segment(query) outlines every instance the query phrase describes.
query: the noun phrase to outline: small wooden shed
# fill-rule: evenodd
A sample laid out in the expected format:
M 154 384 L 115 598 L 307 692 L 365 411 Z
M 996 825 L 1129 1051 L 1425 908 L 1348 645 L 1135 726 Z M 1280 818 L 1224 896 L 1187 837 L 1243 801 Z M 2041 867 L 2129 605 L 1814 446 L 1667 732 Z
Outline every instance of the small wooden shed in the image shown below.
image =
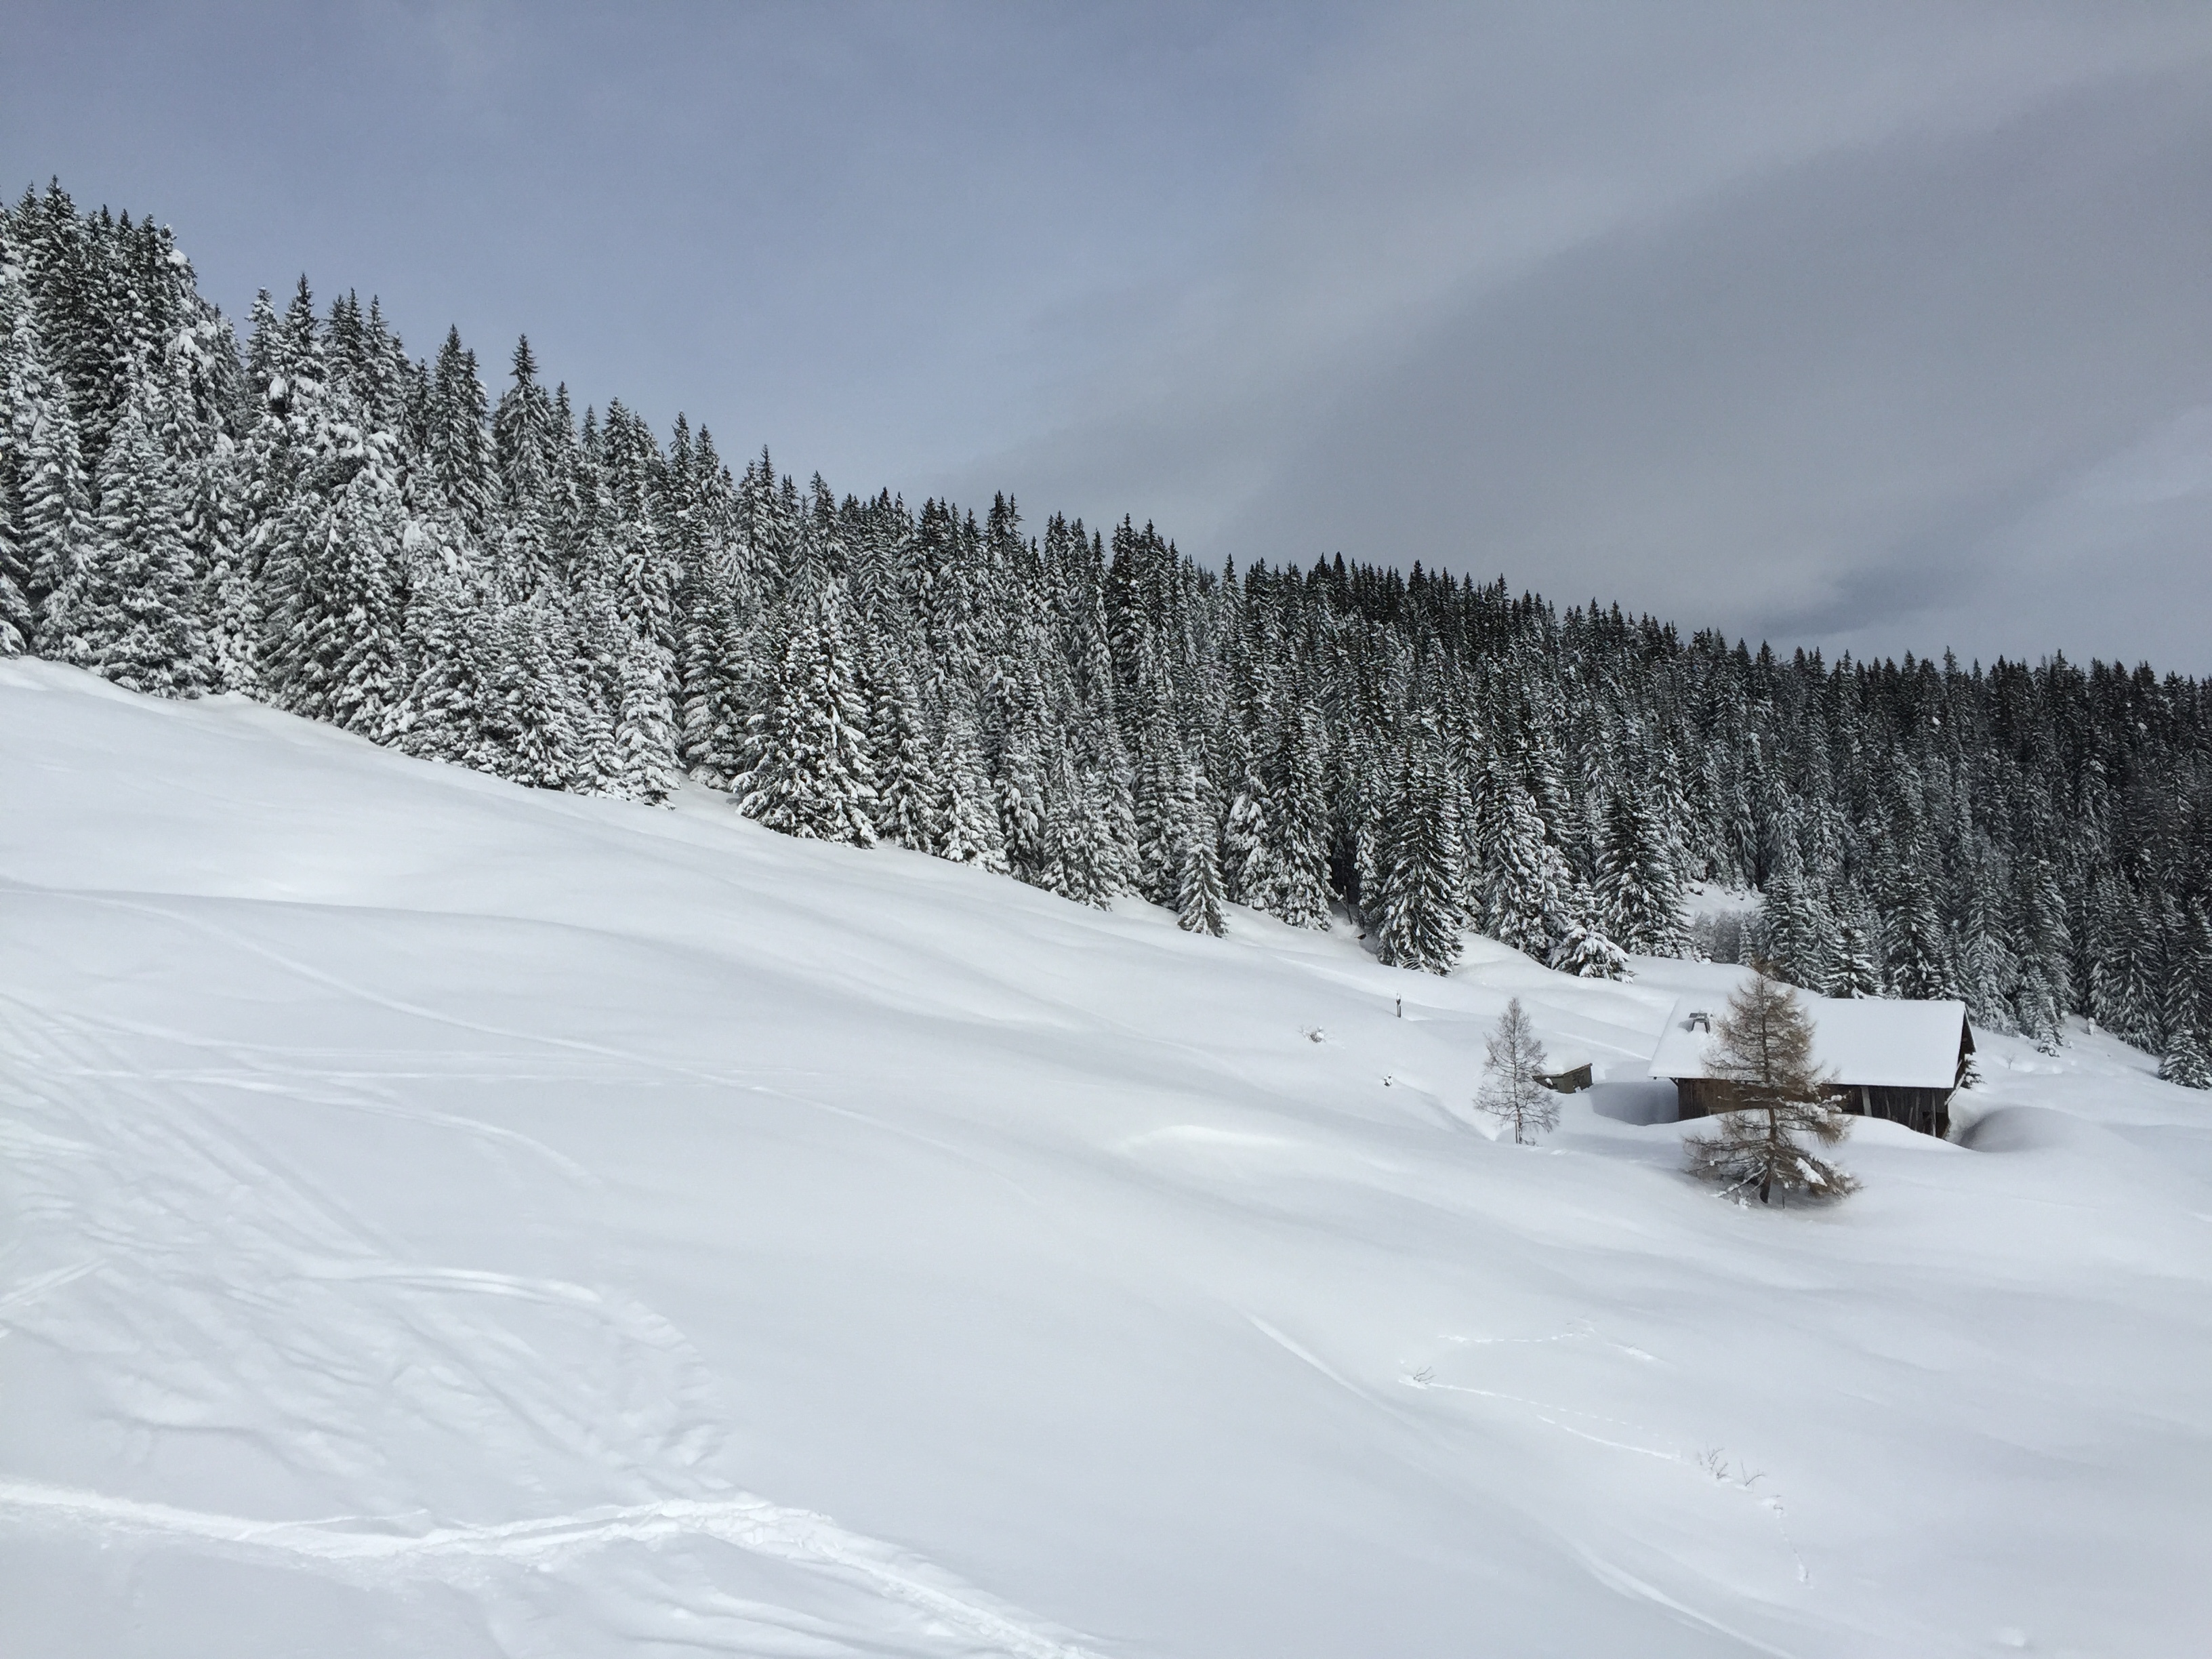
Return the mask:
M 1563 1047 L 1547 1050 L 1545 1068 L 1537 1073 L 1537 1080 L 1547 1088 L 1561 1094 L 1571 1094 L 1592 1087 L 1594 1060 L 1585 1051 Z
M 1964 1003 L 1956 1000 L 1841 1000 L 1814 996 L 1801 991 L 1796 996 L 1814 1025 L 1814 1054 L 1818 1068 L 1831 1079 L 1830 1091 L 1839 1107 L 1856 1115 L 1886 1118 L 1939 1138 L 1948 1134 L 1948 1101 L 1964 1079 L 1974 1046 Z M 1728 1085 L 1712 1077 L 1705 1064 L 1713 1021 L 1724 1004 L 1722 998 L 1680 1000 L 1669 1018 L 1651 1063 L 1650 1075 L 1675 1082 L 1680 1119 L 1701 1117 L 1728 1108 Z

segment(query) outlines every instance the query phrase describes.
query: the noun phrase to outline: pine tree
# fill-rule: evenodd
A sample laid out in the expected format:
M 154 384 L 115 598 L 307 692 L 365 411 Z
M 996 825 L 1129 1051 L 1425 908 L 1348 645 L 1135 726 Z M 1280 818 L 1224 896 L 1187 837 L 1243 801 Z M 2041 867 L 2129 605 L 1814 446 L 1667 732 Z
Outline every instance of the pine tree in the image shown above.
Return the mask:
M 227 434 L 219 433 L 210 452 L 194 464 L 188 486 L 192 501 L 192 536 L 200 588 L 199 606 L 205 627 L 209 688 L 213 690 L 254 693 L 259 689 L 258 645 L 263 625 L 259 592 L 252 569 L 247 539 L 245 453 Z
M 659 647 L 623 628 L 617 632 L 615 660 L 617 700 L 611 727 L 612 755 L 606 781 L 607 792 L 622 799 L 652 805 L 663 805 L 675 791 L 679 775 L 675 758 L 674 734 L 671 727 L 666 656 Z
M 1112 812 L 1097 777 L 1080 773 L 1065 749 L 1060 757 L 1061 777 L 1054 795 L 1054 814 L 1048 829 L 1060 878 L 1055 890 L 1073 901 L 1099 908 L 1110 908 L 1111 896 L 1121 889 L 1121 857 L 1112 820 Z
M 1138 765 L 1133 801 L 1136 831 L 1136 885 L 1139 893 L 1154 903 L 1173 907 L 1178 900 L 1182 853 L 1189 811 L 1187 800 L 1191 771 L 1161 677 L 1155 675 L 1151 681 L 1151 700 Z
M 1685 1137 L 1690 1172 L 1733 1194 L 1755 1189 L 1762 1204 L 1777 1193 L 1798 1192 L 1821 1198 L 1841 1198 L 1856 1188 L 1854 1179 L 1812 1149 L 1837 1145 L 1849 1134 L 1850 1119 L 1829 1102 L 1826 1079 L 1814 1067 L 1812 1024 L 1790 988 L 1756 969 L 1730 996 L 1725 1012 L 1716 1021 L 1706 1059 L 1708 1073 L 1723 1087 L 1725 1103 L 1711 1133 Z
M 1556 1094 L 1540 1080 L 1546 1064 L 1545 1052 L 1518 998 L 1510 1000 L 1498 1021 L 1486 1040 L 1486 1073 L 1474 1100 L 1477 1108 L 1512 1130 L 1516 1145 L 1528 1144 L 1557 1127 L 1561 1114 Z
M 443 546 L 417 549 L 402 636 L 406 691 L 392 713 L 384 739 L 419 757 L 467 766 L 483 752 L 486 741 L 486 708 L 494 700 L 484 673 L 494 616 L 477 581 Z
M 2212 1088 L 2212 1054 L 2208 1054 L 2207 1032 L 2212 1026 L 2212 914 L 2200 902 L 2171 930 L 2164 1024 L 2167 1035 L 2159 1076 L 2184 1086 L 2197 1089 Z
M 1223 871 L 1224 890 L 1231 902 L 1261 907 L 1275 885 L 1267 851 L 1264 785 L 1247 768 L 1223 826 Z
M 971 714 L 957 708 L 946 714 L 939 756 L 939 797 L 934 815 L 930 851 L 953 863 L 971 863 L 997 873 L 1005 873 L 1006 865 L 998 816 Z
M 282 708 L 372 736 L 381 735 L 404 690 L 398 565 L 406 537 L 406 514 L 395 471 L 391 436 L 333 418 L 315 428 L 313 457 L 268 536 L 260 662 L 263 681 Z
M 471 539 L 482 544 L 490 528 L 495 481 L 487 399 L 474 354 L 464 348 L 457 329 L 450 329 L 425 388 L 428 395 L 422 425 L 429 465 L 447 505 Z
M 512 362 L 513 385 L 502 394 L 493 416 L 493 450 L 498 481 L 496 514 L 504 564 L 522 573 L 521 580 L 533 586 L 554 574 L 556 562 L 551 522 L 555 516 L 555 415 L 550 399 L 538 380 L 536 362 L 526 336 L 519 338 Z
M 1003 698 L 1004 724 L 997 789 L 1000 836 L 1009 873 L 1026 884 L 1051 889 L 1056 879 L 1056 856 L 1048 830 L 1052 811 L 1048 788 L 1057 744 L 1051 728 L 1044 694 L 1031 662 L 1011 668 Z
M 1551 957 L 1556 922 L 1562 921 L 1571 880 L 1557 851 L 1546 838 L 1543 825 L 1527 789 L 1499 763 L 1492 761 L 1477 790 L 1477 842 L 1484 863 L 1475 885 L 1480 897 L 1480 930 L 1500 942 L 1546 962 Z

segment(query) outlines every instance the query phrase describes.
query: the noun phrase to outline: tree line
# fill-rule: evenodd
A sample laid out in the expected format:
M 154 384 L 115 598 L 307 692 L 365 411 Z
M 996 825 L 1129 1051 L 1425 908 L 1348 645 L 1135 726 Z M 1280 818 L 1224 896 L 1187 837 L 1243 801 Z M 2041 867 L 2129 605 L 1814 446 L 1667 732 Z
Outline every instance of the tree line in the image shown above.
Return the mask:
M 258 297 L 242 344 L 163 226 L 77 207 L 57 184 L 0 212 L 0 649 L 70 663 L 160 696 L 237 692 L 402 750 L 538 787 L 658 803 L 688 776 L 781 832 L 865 846 L 882 840 L 997 872 L 1088 905 L 1133 893 L 1214 934 L 1238 903 L 1302 927 L 1358 925 L 1387 963 L 1442 973 L 1477 931 L 1568 973 L 1619 977 L 1632 956 L 1692 953 L 1684 896 L 1698 882 L 1762 895 L 1741 948 L 1796 985 L 1834 995 L 1960 996 L 1977 1022 L 2054 1044 L 2079 1014 L 2157 1054 L 2177 1081 L 2212 1084 L 2212 762 L 2205 684 L 2120 665 L 1790 657 L 1597 604 L 1566 606 L 1449 574 L 1329 558 L 1204 568 L 1148 525 L 1095 529 L 1054 514 L 1036 531 L 1005 495 L 984 511 L 797 484 L 763 453 L 733 467 L 679 415 L 665 441 L 619 399 L 579 413 L 520 341 L 495 397 L 455 331 L 428 358 L 411 357 L 374 300 Z

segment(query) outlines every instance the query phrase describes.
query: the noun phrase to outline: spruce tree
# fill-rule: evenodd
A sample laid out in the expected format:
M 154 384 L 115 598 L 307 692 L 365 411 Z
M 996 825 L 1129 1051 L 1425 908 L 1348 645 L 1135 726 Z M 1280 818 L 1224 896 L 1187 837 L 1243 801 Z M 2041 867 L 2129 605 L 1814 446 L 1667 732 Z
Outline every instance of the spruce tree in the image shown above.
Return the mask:
M 143 397 L 134 396 L 112 432 L 100 471 L 100 510 L 91 548 L 55 597 L 55 608 L 70 620 L 64 658 L 131 690 L 164 696 L 196 696 L 204 687 L 201 672 L 205 650 L 189 551 L 177 507 L 174 474 L 161 451 Z
M 1770 877 L 1754 927 L 1758 954 L 1775 975 L 1802 988 L 1818 991 L 1835 975 L 1834 924 L 1809 883 L 1796 870 L 1794 856 L 1784 868 Z
M 1179 860 L 1176 904 L 1178 924 L 1183 930 L 1218 937 L 1225 932 L 1224 899 L 1216 848 L 1216 833 L 1212 819 L 1199 799 L 1195 778 L 1188 789 L 1190 804 Z
M 972 714 L 957 707 L 945 715 L 938 767 L 939 788 L 929 851 L 953 863 L 971 863 L 1000 874 L 1007 868 L 998 815 Z
M 1492 762 L 1477 792 L 1478 841 L 1484 863 L 1475 884 L 1481 906 L 1477 925 L 1490 937 L 1545 962 L 1550 957 L 1555 931 L 1567 904 L 1571 879 L 1559 854 L 1546 838 L 1543 825 L 1528 792 L 1502 763 Z
M 1680 956 L 1687 945 L 1681 917 L 1682 890 L 1677 860 L 1656 816 L 1632 790 L 1615 789 L 1607 805 L 1599 847 L 1598 873 L 1595 890 L 1597 923 L 1625 951 L 1650 956 Z
M 2184 1026 L 2174 1034 L 2160 1062 L 2158 1075 L 2166 1080 L 2195 1090 L 2212 1089 L 2212 1056 L 2209 1058 L 2203 1034 L 2194 1026 Z
M 1868 998 L 1881 995 L 1881 980 L 1871 924 L 1856 905 L 1837 917 L 1834 948 L 1830 957 L 1830 975 L 1824 990 L 1830 996 L 1841 999 Z
M 607 792 L 623 799 L 650 805 L 663 805 L 675 791 L 679 775 L 670 718 L 667 655 L 658 646 L 623 628 L 617 630 L 615 650 L 616 700 L 611 724 L 612 756 L 606 781 Z
M 792 608 L 784 632 L 784 643 L 763 708 L 751 718 L 745 770 L 732 784 L 740 812 L 779 832 L 803 838 L 872 846 L 877 838 L 872 811 L 876 799 L 867 741 L 866 710 L 856 682 L 852 644 L 846 638 L 842 580 L 817 571 L 806 580 Z
M 1382 868 L 1381 893 L 1373 917 L 1379 958 L 1387 963 L 1441 975 L 1449 973 L 1462 951 L 1463 918 L 1459 907 L 1458 830 L 1455 793 L 1448 785 L 1434 732 L 1424 728 L 1409 732 L 1401 747 L 1399 786 Z
M 1578 977 L 1617 980 L 1633 976 L 1625 952 L 1580 907 L 1571 908 L 1560 932 L 1554 938 L 1547 961 L 1554 970 Z
M 446 556 L 446 549 L 418 549 L 403 631 L 402 658 L 407 688 L 388 721 L 385 738 L 411 755 L 460 765 L 476 764 L 486 744 L 486 711 L 493 695 L 484 671 L 496 647 L 493 638 L 494 612 L 472 574 Z
M 1054 796 L 1053 816 L 1049 829 L 1059 878 L 1055 890 L 1074 902 L 1101 908 L 1109 908 L 1113 895 L 1121 890 L 1121 858 L 1112 821 L 1112 813 L 1100 779 L 1079 770 L 1065 750 L 1060 756 L 1061 775 Z
M 63 590 L 74 592 L 94 534 L 90 487 L 82 457 L 78 431 L 62 382 L 47 368 L 44 339 L 31 308 L 27 306 L 16 321 L 9 361 L 7 411 L 17 507 L 15 559 L 22 574 L 21 602 L 32 618 L 29 647 L 40 656 L 76 661 L 82 648 L 71 644 L 72 623 Z
M 280 707 L 308 718 L 328 720 L 369 736 L 380 736 L 404 691 L 399 570 L 408 526 L 388 434 L 364 431 L 337 411 L 317 419 L 300 483 L 265 538 L 263 633 L 258 654 L 262 680 Z
M 573 629 L 564 611 L 540 592 L 500 605 L 482 650 L 482 666 L 472 678 L 481 688 L 477 744 L 467 761 L 472 768 L 532 787 L 567 790 L 590 781 L 585 738 L 591 714 L 574 669 L 578 653 Z
M 1290 926 L 1326 930 L 1329 921 L 1328 823 L 1325 763 L 1318 720 L 1311 710 L 1297 708 L 1285 716 L 1277 750 L 1273 787 L 1260 830 L 1267 888 L 1258 902 Z
M 870 736 L 878 799 L 874 817 L 881 838 L 917 850 L 932 850 L 932 818 L 941 791 L 933 755 L 922 725 L 917 694 L 911 675 L 894 652 L 885 651 L 868 679 L 873 693 L 870 712 Z

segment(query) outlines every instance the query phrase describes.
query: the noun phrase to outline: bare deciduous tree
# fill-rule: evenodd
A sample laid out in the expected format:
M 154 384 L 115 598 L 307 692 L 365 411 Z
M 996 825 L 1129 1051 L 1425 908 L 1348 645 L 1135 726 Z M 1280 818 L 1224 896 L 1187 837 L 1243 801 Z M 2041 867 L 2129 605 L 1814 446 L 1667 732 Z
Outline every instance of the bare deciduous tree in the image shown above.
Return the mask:
M 1518 999 L 1510 1000 L 1486 1042 L 1486 1074 L 1474 1100 L 1477 1108 L 1512 1128 L 1516 1144 L 1530 1144 L 1538 1133 L 1556 1127 L 1560 1115 L 1556 1095 L 1540 1079 L 1546 1054 Z

